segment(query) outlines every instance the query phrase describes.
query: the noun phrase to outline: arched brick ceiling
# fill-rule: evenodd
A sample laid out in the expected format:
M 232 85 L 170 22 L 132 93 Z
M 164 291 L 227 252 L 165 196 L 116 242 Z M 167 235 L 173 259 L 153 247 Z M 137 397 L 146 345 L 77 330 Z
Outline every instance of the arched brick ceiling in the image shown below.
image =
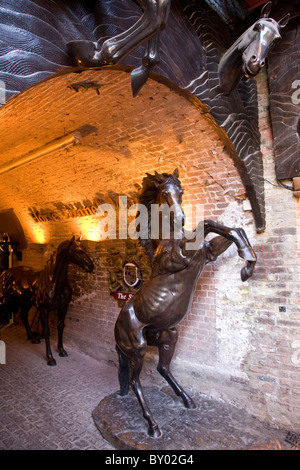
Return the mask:
M 207 106 L 213 118 L 227 133 L 230 139 L 231 155 L 237 167 L 251 203 L 258 232 L 264 230 L 265 224 L 264 191 L 262 156 L 260 150 L 260 135 L 258 130 L 256 86 L 254 79 L 244 82 L 228 97 L 222 95 L 219 90 L 218 63 L 223 53 L 233 42 L 232 34 L 216 13 L 210 9 L 205 1 L 173 0 L 171 12 L 166 29 L 161 33 L 161 61 L 155 72 L 166 77 L 184 89 L 188 90 Z M 8 98 L 51 76 L 75 64 L 67 54 L 66 42 L 76 39 L 103 40 L 129 28 L 140 16 L 140 10 L 133 0 L 119 0 L 82 2 L 69 0 L 50 2 L 43 0 L 1 0 L 0 5 L 0 78 L 5 84 Z M 131 66 L 139 65 L 144 49 L 140 47 L 126 58 L 124 62 Z
M 117 194 L 134 195 L 146 172 L 161 171 L 172 171 L 179 166 L 180 176 L 186 192 L 186 199 L 206 203 L 211 203 L 204 189 L 207 182 L 216 180 L 221 193 L 244 194 L 244 189 L 234 165 L 216 131 L 197 107 L 175 91 L 162 84 L 150 79 L 149 83 L 136 98 L 132 98 L 128 72 L 107 68 L 97 71 L 86 71 L 79 75 L 75 73 L 61 75 L 38 84 L 10 101 L 1 111 L 3 124 L 0 129 L 0 150 L 3 165 L 51 141 L 85 126 L 90 126 L 92 132 L 85 136 L 76 145 L 53 152 L 42 158 L 26 164 L 0 175 L 0 210 L 14 209 L 22 224 L 29 241 L 37 241 L 35 230 L 39 224 L 35 224 L 29 213 L 32 208 L 44 213 L 59 211 L 62 206 L 91 203 L 98 198 L 108 201 Z M 80 223 L 84 218 L 41 224 L 41 230 L 47 225 L 47 239 L 58 236 L 60 231 L 66 236 L 73 233 L 82 234 Z M 76 91 L 70 86 L 79 81 L 96 81 L 100 86 L 100 95 L 92 88 Z M 217 181 L 220 168 L 227 173 L 227 180 Z

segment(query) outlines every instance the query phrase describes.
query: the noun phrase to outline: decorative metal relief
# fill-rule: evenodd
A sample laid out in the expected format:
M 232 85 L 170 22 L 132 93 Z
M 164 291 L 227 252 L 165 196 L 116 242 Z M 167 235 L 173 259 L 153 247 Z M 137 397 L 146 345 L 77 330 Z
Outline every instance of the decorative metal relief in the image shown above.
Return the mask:
M 300 65 L 300 9 L 298 4 L 298 13 L 295 12 L 288 25 L 282 33 L 282 41 L 278 43 L 269 56 L 268 63 L 268 74 L 270 90 L 270 110 L 274 140 L 275 162 L 276 178 L 280 180 L 300 177 Z
M 277 15 L 278 21 L 269 21 L 269 6 L 264 7 L 261 22 L 256 22 L 250 32 L 255 34 L 255 40 L 247 51 L 247 62 L 239 56 L 239 63 L 244 60 L 244 71 L 251 78 L 237 80 L 228 97 L 222 89 L 223 82 L 219 74 L 230 70 L 224 66 L 229 51 L 238 39 L 238 48 L 243 41 L 235 31 L 247 31 L 250 10 L 233 7 L 233 15 L 224 15 L 230 5 L 237 2 L 211 2 L 187 0 L 166 0 L 159 2 L 146 2 L 153 10 L 151 15 L 146 7 L 143 11 L 139 5 L 145 6 L 145 1 L 115 0 L 108 2 L 69 2 L 66 9 L 66 2 L 58 0 L 56 2 L 21 0 L 17 2 L 5 2 L 3 21 L 0 25 L 1 40 L 0 51 L 0 81 L 5 82 L 7 99 L 40 81 L 56 73 L 78 65 L 74 57 L 84 66 L 84 61 L 80 54 L 88 52 L 92 62 L 89 66 L 120 62 L 132 73 L 134 94 L 142 87 L 155 65 L 156 78 L 167 79 L 182 90 L 186 90 L 200 100 L 207 108 L 207 115 L 225 143 L 239 173 L 252 207 L 258 233 L 265 229 L 265 212 L 263 166 L 260 144 L 256 83 L 252 77 L 259 69 L 277 33 L 285 24 L 284 15 L 279 11 Z M 74 84 L 74 92 L 93 88 L 95 95 L 102 92 L 94 81 L 88 84 L 79 82 Z M 263 58 L 251 52 L 258 42 L 264 54 Z M 277 4 L 270 19 L 279 10 Z M 22 28 L 22 38 L 15 32 Z M 268 26 L 275 28 L 271 36 Z M 143 22 L 142 33 L 137 27 Z M 215 5 L 213 11 L 207 3 Z M 231 29 L 233 23 L 238 27 Z

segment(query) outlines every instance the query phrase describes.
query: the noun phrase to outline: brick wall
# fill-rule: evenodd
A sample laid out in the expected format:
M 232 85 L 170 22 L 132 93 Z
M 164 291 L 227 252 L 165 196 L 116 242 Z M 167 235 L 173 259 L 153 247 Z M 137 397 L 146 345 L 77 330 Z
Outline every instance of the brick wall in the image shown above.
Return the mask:
M 74 296 L 67 315 L 65 332 L 66 342 L 95 357 L 117 362 L 112 331 L 120 309 L 108 290 L 109 249 L 113 247 L 124 252 L 124 240 L 95 241 L 96 216 L 64 219 L 36 224 L 29 215 L 29 208 L 45 213 L 61 213 L 61 208 L 76 208 L 100 198 L 108 202 L 119 194 L 134 196 L 146 172 L 171 172 L 178 166 L 183 187 L 185 203 L 200 203 L 203 207 L 203 217 L 213 219 L 230 226 L 243 226 L 258 255 L 257 267 L 252 278 L 244 284 L 240 279 L 240 271 L 244 264 L 233 246 L 216 261 L 207 266 L 199 281 L 190 313 L 179 326 L 179 338 L 172 366 L 175 373 L 185 385 L 247 409 L 257 417 L 272 424 L 299 431 L 300 386 L 299 375 L 300 360 L 299 313 L 299 203 L 290 191 L 278 186 L 275 178 L 271 128 L 269 120 L 266 77 L 262 75 L 258 78 L 260 122 L 264 160 L 267 219 L 267 230 L 262 234 L 256 234 L 253 219 L 237 172 L 221 141 L 199 110 L 183 97 L 163 85 L 150 80 L 137 98 L 131 98 L 129 77 L 125 72 L 105 70 L 95 72 L 84 72 L 80 77 L 68 76 L 57 77 L 29 90 L 2 109 L 1 150 L 6 149 L 7 160 L 86 124 L 98 129 L 75 147 L 52 154 L 45 159 L 27 165 L 0 177 L 2 200 L 0 209 L 14 208 L 22 223 L 30 243 L 22 262 L 41 269 L 52 251 L 63 240 L 77 234 L 91 241 L 85 242 L 95 264 L 94 273 L 88 274 L 73 266 L 69 270 Z M 76 93 L 68 87 L 73 81 L 96 80 L 105 85 L 97 96 L 93 89 Z M 155 370 L 157 358 L 155 350 L 150 347 L 143 374 L 151 374 L 155 382 L 162 383 Z M 12 133 L 17 115 L 19 134 Z

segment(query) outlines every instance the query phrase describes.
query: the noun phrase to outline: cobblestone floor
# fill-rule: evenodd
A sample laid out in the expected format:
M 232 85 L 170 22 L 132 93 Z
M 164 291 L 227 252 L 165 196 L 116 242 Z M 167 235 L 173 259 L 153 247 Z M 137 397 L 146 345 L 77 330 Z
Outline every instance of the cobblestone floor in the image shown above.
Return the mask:
M 114 449 L 111 445 L 103 439 L 100 433 L 95 426 L 92 416 L 93 410 L 104 396 L 118 389 L 117 378 L 116 366 L 95 360 L 73 349 L 66 348 L 70 356 L 61 359 L 54 351 L 54 340 L 52 350 L 58 366 L 49 367 L 44 359 L 45 353 L 44 341 L 36 345 L 27 340 L 24 327 L 12 325 L 3 331 L 0 338 L 6 343 L 6 365 L 0 365 L 0 450 L 65 450 Z
M 27 340 L 24 328 L 19 325 L 12 325 L 1 332 L 1 339 L 6 343 L 6 364 L 0 366 L 0 450 L 116 450 L 113 446 L 103 438 L 91 414 L 107 396 L 113 394 L 119 389 L 116 365 L 102 361 L 98 361 L 66 345 L 69 356 L 61 359 L 54 351 L 55 337 L 52 338 L 53 352 L 58 366 L 48 367 L 44 358 L 45 354 L 44 341 L 36 345 Z M 290 446 L 285 443 L 285 433 L 269 429 L 242 411 L 199 395 L 197 400 L 201 402 L 195 414 L 186 423 L 186 415 L 190 416 L 183 407 L 178 406 L 178 398 L 175 406 L 171 397 L 164 411 L 163 399 L 157 401 L 157 397 L 163 390 L 156 394 L 151 405 L 161 422 L 165 413 L 166 427 L 170 432 L 165 432 L 158 442 L 147 442 L 147 446 L 141 448 L 167 450 L 176 448 L 176 442 L 180 442 L 179 449 L 194 450 L 224 448 L 224 441 L 227 449 L 236 448 L 236 442 L 244 442 L 247 449 L 252 442 L 252 448 L 278 450 L 278 441 L 281 448 L 289 450 Z M 117 404 L 112 403 L 112 411 L 101 412 L 101 419 L 112 420 L 111 429 L 117 426 L 116 434 L 136 435 L 138 426 L 143 431 L 137 441 L 124 448 L 140 449 L 142 440 L 147 438 L 146 427 L 137 404 L 136 398 L 132 399 L 130 394 L 122 399 L 114 398 Z M 124 427 L 136 416 L 131 433 L 124 433 Z M 179 419 L 171 421 L 171 429 L 169 420 L 173 413 L 179 413 Z M 126 419 L 126 407 L 132 408 Z M 154 409 L 160 404 L 162 409 Z M 265 442 L 270 442 L 270 446 L 265 446 Z M 149 382 L 142 385 L 149 386 Z M 222 445 L 218 446 L 218 439 Z

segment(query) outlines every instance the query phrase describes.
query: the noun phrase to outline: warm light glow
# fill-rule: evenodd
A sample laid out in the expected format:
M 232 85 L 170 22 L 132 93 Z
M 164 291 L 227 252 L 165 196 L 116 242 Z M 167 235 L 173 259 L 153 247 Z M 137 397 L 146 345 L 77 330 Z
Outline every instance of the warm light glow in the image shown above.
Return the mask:
M 46 243 L 46 234 L 44 230 L 37 224 L 33 226 L 33 235 L 37 243 L 42 244 Z
M 99 232 L 98 225 L 99 221 L 100 220 L 89 217 L 84 217 L 73 220 L 77 225 L 76 229 L 76 233 L 80 233 L 79 234 L 83 239 L 93 241 L 100 241 L 101 239 L 101 235 Z

